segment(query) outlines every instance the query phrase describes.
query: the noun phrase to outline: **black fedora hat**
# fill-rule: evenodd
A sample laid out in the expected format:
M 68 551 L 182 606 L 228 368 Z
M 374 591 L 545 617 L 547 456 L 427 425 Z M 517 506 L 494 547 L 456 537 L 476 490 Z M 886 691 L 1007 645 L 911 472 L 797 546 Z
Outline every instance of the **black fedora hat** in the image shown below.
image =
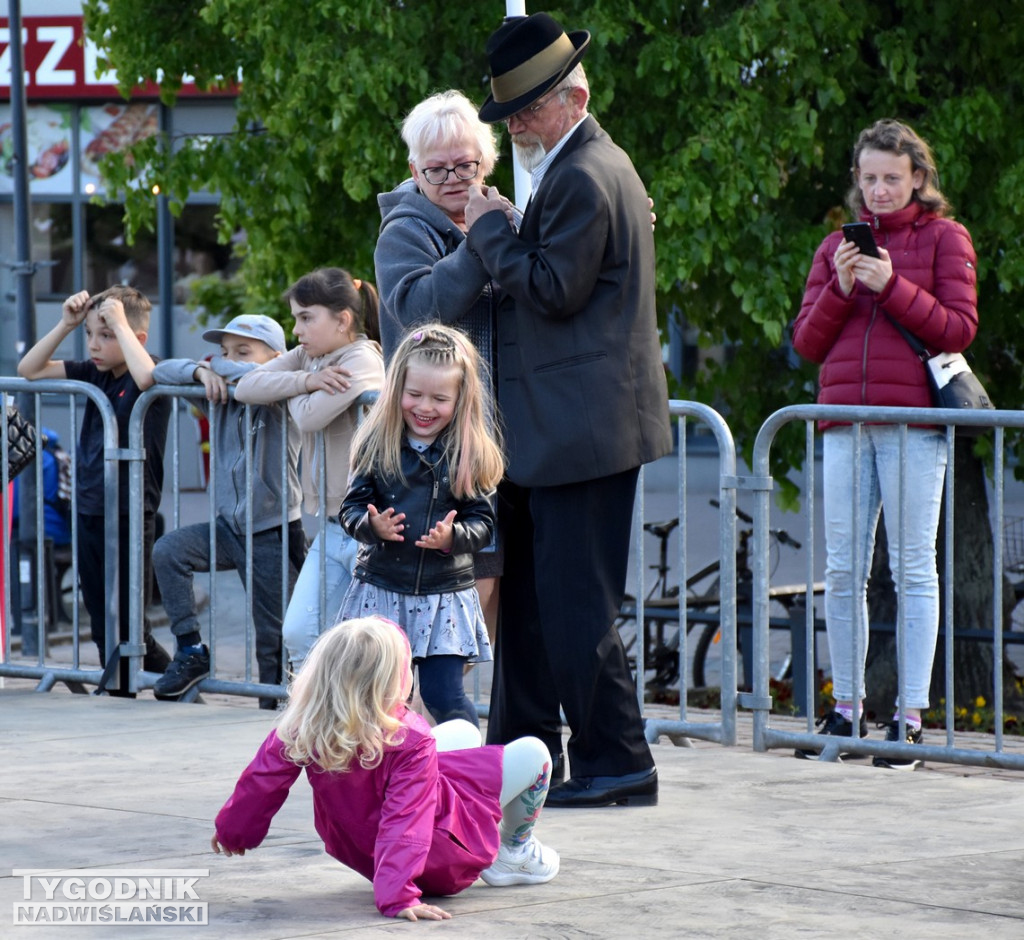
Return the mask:
M 584 29 L 567 34 L 549 14 L 541 12 L 525 17 L 510 17 L 490 36 L 486 47 L 491 73 L 491 92 L 479 112 L 480 120 L 490 123 L 502 121 L 531 104 L 560 82 L 582 58 L 590 42 L 590 33 Z

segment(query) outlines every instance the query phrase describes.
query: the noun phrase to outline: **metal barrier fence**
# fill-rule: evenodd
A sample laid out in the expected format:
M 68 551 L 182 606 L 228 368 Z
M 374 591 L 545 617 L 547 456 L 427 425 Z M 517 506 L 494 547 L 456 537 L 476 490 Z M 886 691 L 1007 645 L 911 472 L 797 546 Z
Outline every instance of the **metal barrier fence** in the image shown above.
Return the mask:
M 753 633 L 755 662 L 753 692 L 739 695 L 739 705 L 753 710 L 755 751 L 773 748 L 821 749 L 821 759 L 837 761 L 840 752 L 905 760 L 914 759 L 977 766 L 1024 769 L 1024 755 L 1003 752 L 1003 669 L 1002 540 L 1006 429 L 1024 429 L 1024 411 L 967 412 L 938 409 L 803 405 L 780 409 L 763 424 L 755 442 L 749 487 L 754 493 Z M 805 422 L 805 499 L 814 501 L 814 424 L 823 420 L 844 422 L 854 427 L 854 463 L 859 462 L 862 424 L 891 424 L 900 427 L 901 494 L 907 486 L 906 428 L 911 425 L 946 425 L 945 536 L 945 745 L 908 744 L 898 741 L 813 735 L 815 681 L 812 673 L 815 630 L 813 602 L 813 509 L 808 513 L 809 545 L 804 639 L 807 730 L 798 734 L 771 727 L 772 702 L 769 685 L 769 538 L 768 517 L 773 483 L 770 473 L 770 450 L 781 428 L 792 422 Z M 995 731 L 992 751 L 957 746 L 954 726 L 956 703 L 954 684 L 953 551 L 956 521 L 953 514 L 954 460 L 956 446 L 971 446 L 956 440 L 957 427 L 993 428 L 993 478 L 995 538 L 993 621 L 991 638 L 994 654 L 992 701 L 995 707 Z M 862 684 L 859 632 L 855 627 L 852 632 L 853 689 Z M 905 662 L 906 641 L 903 611 L 899 611 L 896 630 L 899 663 Z M 899 713 L 904 714 L 905 678 L 902 666 L 899 670 Z M 900 595 L 905 582 L 904 566 L 896 563 L 897 587 Z M 902 502 L 897 523 L 904 532 L 906 523 Z M 862 616 L 855 602 L 851 618 Z
M 1004 753 L 1002 735 L 1002 532 L 996 533 L 992 641 L 995 659 L 992 700 L 996 710 L 994 745 L 991 751 L 957 746 L 954 728 L 952 567 L 954 455 L 958 442 L 953 429 L 968 425 L 992 427 L 994 518 L 1002 525 L 1006 429 L 1024 429 L 1024 412 L 997 411 L 976 415 L 930 409 L 853 408 L 810 405 L 788 407 L 768 417 L 756 439 L 750 476 L 739 476 L 730 427 L 716 411 L 698 403 L 672 400 L 669 411 L 677 421 L 678 572 L 689 573 L 688 548 L 690 437 L 687 422 L 696 421 L 714 438 L 718 459 L 717 620 L 721 658 L 721 714 L 715 721 L 690 716 L 687 700 L 692 662 L 686 627 L 693 617 L 683 575 L 674 601 L 650 611 L 646 597 L 645 506 L 642 474 L 634 514 L 634 575 L 637 586 L 635 610 L 638 697 L 644 712 L 644 625 L 650 617 L 673 619 L 678 626 L 679 715 L 671 720 L 646 715 L 646 735 L 652 743 L 663 735 L 680 744 L 689 737 L 735 745 L 738 707 L 753 710 L 754 749 L 819 747 L 827 761 L 842 751 L 1024 770 L 1024 756 Z M 947 423 L 946 669 L 946 744 L 912 746 L 879 740 L 825 739 L 813 733 L 815 678 L 814 560 L 815 422 L 825 419 L 854 423 L 881 422 L 901 425 Z M 769 634 L 772 591 L 769 568 L 771 494 L 770 453 L 778 432 L 792 421 L 805 423 L 806 589 L 802 629 L 804 648 L 793 651 L 807 726 L 806 732 L 787 732 L 771 726 Z M 158 396 L 170 396 L 174 403 L 167 450 L 172 528 L 181 525 L 181 438 L 179 408 L 205 394 L 201 388 L 158 386 L 142 394 L 130 421 L 128 448 L 119 447 L 116 417 L 101 390 L 73 381 L 1 378 L 0 391 L 34 402 L 26 417 L 42 428 L 42 402 L 56 400 L 68 409 L 71 429 L 67 444 L 73 470 L 80 455 L 76 434 L 83 398 L 95 402 L 104 424 L 104 491 L 107 505 L 118 506 L 119 464 L 129 462 L 130 545 L 139 545 L 142 537 L 143 425 L 146 411 Z M 34 679 L 42 691 L 61 681 L 78 693 L 98 683 L 103 669 L 83 664 L 79 605 L 71 605 L 71 659 L 52 657 L 46 629 L 47 553 L 41 498 L 34 518 L 32 554 L 37 573 L 34 606 L 37 616 L 24 619 L 21 656 L 12 658 L 11 634 L 18 578 L 5 578 L 3 609 L 5 629 L 0 676 Z M 203 692 L 284 698 L 286 685 L 263 685 L 253 678 L 252 579 L 280 576 L 282 607 L 288 603 L 287 553 L 283 553 L 281 572 L 254 571 L 250 562 L 243 573 L 245 605 L 222 617 L 216 577 L 211 573 L 209 606 L 201 632 L 211 651 L 211 674 L 184 698 Z M 105 589 L 108 602 L 105 634 L 108 651 L 118 647 L 128 662 L 128 692 L 150 688 L 159 676 L 143 669 L 142 553 L 130 552 L 129 637 L 120 641 L 117 622 L 117 513 L 107 513 L 104 525 L 106 548 Z M 752 646 L 752 692 L 737 692 L 737 491 L 753 494 Z M 74 583 L 78 579 L 77 484 L 71 492 L 71 552 L 67 563 Z M 212 447 L 208 483 L 208 519 L 214 519 L 217 474 L 224 472 Z M 224 659 L 237 652 L 240 628 L 243 662 L 218 662 L 218 644 L 230 640 Z M 487 714 L 477 669 L 471 681 L 478 711 Z M 1 531 L 7 568 L 16 551 L 5 523 Z M 7 434 L 2 435 L 0 481 L 7 492 Z M 284 438 L 279 462 L 286 491 L 288 449 Z M 34 474 L 37 492 L 42 493 L 42 460 L 24 473 Z M 252 480 L 252 446 L 246 452 L 246 481 Z M 325 512 L 320 513 L 316 537 L 325 539 Z M 211 438 L 222 415 L 210 408 Z M 326 480 L 321 464 L 320 501 L 323 506 Z M 371 404 L 376 394 L 362 395 L 356 406 Z M 211 557 L 216 557 L 216 532 L 211 526 Z M 251 427 L 252 406 L 245 407 L 245 428 Z M 326 626 L 325 594 L 321 590 L 321 616 Z M 902 622 L 897 624 L 897 643 L 904 643 Z M 287 507 L 282 507 L 282 525 L 287 526 Z M 251 506 L 246 527 L 251 531 Z
M 244 531 L 246 567 L 237 573 L 244 583 L 243 619 L 244 655 L 241 678 L 226 679 L 217 675 L 217 657 L 221 622 L 218 616 L 218 590 L 214 560 L 217 556 L 216 500 L 217 480 L 222 470 L 217 446 L 210 446 L 207 488 L 209 503 L 209 557 L 211 565 L 207 642 L 210 652 L 210 675 L 182 697 L 186 701 L 202 692 L 283 698 L 287 695 L 285 682 L 269 685 L 254 681 L 252 672 L 254 652 L 253 579 L 276 577 L 280 585 L 281 612 L 287 608 L 289 597 L 289 559 L 287 540 L 289 508 L 287 499 L 282 499 L 280 523 L 282 534 L 281 568 L 276 572 L 253 572 L 253 520 L 251 500 L 247 500 Z M 144 452 L 143 443 L 144 422 L 149 409 L 157 397 L 170 397 L 174 402 L 174 415 L 183 400 L 205 400 L 205 388 L 156 385 L 140 395 L 129 421 L 129 453 L 132 459 L 129 481 L 129 540 L 131 545 L 142 545 Z M 160 676 L 143 670 L 145 646 L 143 642 L 144 616 L 141 591 L 133 590 L 130 596 L 129 616 L 130 641 L 120 652 L 130 658 L 131 692 L 152 686 Z M 252 494 L 254 474 L 253 415 L 259 406 L 246 404 L 243 409 L 244 448 L 246 492 Z M 281 448 L 277 459 L 280 493 L 288 494 L 291 456 L 288 442 L 289 418 L 286 406 L 279 403 L 282 414 Z M 212 405 L 207 408 L 210 444 L 218 439 L 218 425 L 227 419 L 225 408 Z M 132 584 L 141 585 L 143 572 L 142 554 L 134 551 L 129 556 L 129 576 Z M 180 467 L 179 421 L 172 420 L 172 470 L 176 475 Z M 180 480 L 175 478 L 172 490 L 175 506 L 175 529 L 180 516 Z M 321 615 L 324 620 L 327 614 L 321 601 Z M 282 646 L 282 663 L 287 662 Z M 321 506 L 324 491 L 321 487 Z
M 648 741 L 654 744 L 663 734 L 679 745 L 689 736 L 733 746 L 736 742 L 737 650 L 736 609 L 736 496 L 738 483 L 735 448 L 731 432 L 721 415 L 703 404 L 675 400 L 669 402 L 670 414 L 678 420 L 678 572 L 688 573 L 688 445 L 687 420 L 697 419 L 711 431 L 717 446 L 719 467 L 718 503 L 719 627 L 721 634 L 721 711 L 719 720 L 691 720 L 688 714 L 687 692 L 690 684 L 686 578 L 681 575 L 675 603 L 658 609 L 658 616 L 673 615 L 678 625 L 679 687 L 679 718 L 671 720 L 649 717 L 645 718 L 645 733 Z M 645 643 L 643 639 L 647 618 L 644 575 L 646 568 L 644 545 L 644 479 L 641 475 L 634 515 L 634 561 L 637 586 L 635 620 L 637 635 L 636 649 L 638 695 L 642 712 L 645 705 Z
M 5 569 L 3 607 L 4 638 L 0 676 L 39 680 L 39 690 L 47 690 L 59 681 L 76 691 L 83 691 L 86 684 L 98 684 L 102 669 L 81 665 L 79 612 L 76 604 L 72 616 L 73 649 L 70 664 L 47 662 L 46 622 L 47 594 L 44 574 L 48 574 L 43 499 L 37 498 L 35 515 L 23 531 L 35 535 L 30 558 L 20 558 L 12 539 L 7 497 L 8 489 L 7 436 L 5 425 L 2 444 L 2 544 Z M 6 404 L 10 395 L 16 394 L 34 403 L 27 416 L 41 435 L 37 443 L 37 459 L 23 474 L 34 473 L 36 494 L 43 494 L 42 401 L 47 396 L 66 397 L 72 429 L 78 426 L 79 397 L 91 400 L 100 412 L 103 429 L 105 503 L 117 506 L 119 481 L 118 462 L 124 455 L 119 449 L 117 421 L 111 406 L 103 392 L 94 386 L 72 380 L 40 380 L 32 382 L 18 378 L 0 378 L 0 390 L 4 395 L 6 426 Z M 117 568 L 113 563 L 118 539 L 117 513 L 107 513 L 104 525 L 107 559 L 104 567 L 106 596 L 109 600 L 105 630 L 106 647 L 112 650 L 117 644 L 116 624 Z M 11 650 L 12 630 L 15 621 L 12 594 L 16 584 L 19 590 L 23 580 L 32 581 L 21 575 L 26 564 L 35 572 L 35 596 L 29 608 L 36 615 L 18 618 L 22 625 L 22 660 L 35 658 L 34 662 L 12 662 Z M 78 579 L 78 558 L 77 485 L 73 484 L 71 495 L 71 550 L 70 565 L 75 584 Z M 78 459 L 78 440 L 71 434 L 68 448 L 73 478 Z
M 72 468 L 70 573 L 77 595 L 78 567 L 77 478 L 79 409 L 77 395 L 95 401 L 104 423 L 105 505 L 118 507 L 119 465 L 129 462 L 128 514 L 129 546 L 141 546 L 143 537 L 144 423 L 147 411 L 158 396 L 173 400 L 165 462 L 170 484 L 171 529 L 181 525 L 181 462 L 183 451 L 180 414 L 187 402 L 204 399 L 205 390 L 197 386 L 155 386 L 140 396 L 129 421 L 127 450 L 119 448 L 117 421 L 103 392 L 94 386 L 70 380 L 27 381 L 15 378 L 0 380 L 0 391 L 28 396 L 35 403 L 27 417 L 41 429 L 43 397 L 64 396 L 72 430 L 67 439 Z M 71 664 L 53 655 L 53 640 L 47 634 L 48 609 L 54 602 L 43 521 L 43 462 L 39 458 L 24 474 L 35 473 L 37 493 L 36 536 L 31 561 L 37 574 L 35 616 L 16 617 L 13 600 L 19 589 L 18 578 L 4 578 L 4 640 L 0 677 L 36 679 L 41 692 L 62 681 L 77 693 L 99 683 L 103 669 L 81 664 L 82 642 L 92 644 L 88 631 L 83 635 L 79 604 L 72 604 L 70 638 Z M 282 698 L 287 694 L 286 684 L 268 685 L 254 681 L 252 668 L 254 644 L 252 589 L 254 578 L 279 577 L 283 611 L 288 603 L 288 553 L 283 551 L 280 573 L 252 570 L 252 505 L 246 508 L 246 569 L 237 573 L 245 587 L 243 604 L 222 617 L 216 573 L 211 571 L 208 608 L 200 620 L 201 633 L 211 653 L 211 675 L 181 697 L 185 701 L 193 700 L 202 692 Z M 110 675 L 107 687 L 117 690 L 127 677 L 127 691 L 133 693 L 151 687 L 160 675 L 143 670 L 144 647 L 143 561 L 141 551 L 129 551 L 128 640 L 118 637 L 118 511 L 105 513 L 105 589 L 108 600 L 105 649 L 118 651 L 128 663 L 126 676 Z M 221 467 L 216 447 L 211 447 L 207 485 L 208 510 L 202 522 L 217 518 L 215 495 L 219 475 L 231 471 Z M 336 612 L 326 610 L 325 560 L 326 512 L 320 512 L 314 537 L 321 539 L 320 617 L 323 624 Z M 253 476 L 252 415 L 257 406 L 246 405 L 242 418 L 246 442 L 245 475 L 249 493 Z M 226 654 L 238 645 L 237 631 L 242 630 L 243 659 L 218 669 L 217 648 L 223 638 Z M 282 434 L 279 461 L 282 492 L 287 492 L 290 459 L 286 434 Z M 224 419 L 223 408 L 215 405 L 208 410 L 211 440 L 216 439 L 218 423 Z M 10 561 L 18 556 L 6 523 L 3 527 L 3 559 Z M 21 656 L 12 658 L 12 629 L 19 618 L 22 622 Z M 325 504 L 326 482 L 325 464 L 321 461 L 318 481 L 320 506 Z M 351 406 L 362 410 L 376 400 L 375 391 L 361 395 Z M 210 558 L 217 558 L 216 526 L 210 525 Z M 3 492 L 7 492 L 6 433 L 3 439 Z M 288 506 L 282 505 L 282 531 L 287 531 Z M 284 428 L 290 425 L 286 406 L 282 404 Z

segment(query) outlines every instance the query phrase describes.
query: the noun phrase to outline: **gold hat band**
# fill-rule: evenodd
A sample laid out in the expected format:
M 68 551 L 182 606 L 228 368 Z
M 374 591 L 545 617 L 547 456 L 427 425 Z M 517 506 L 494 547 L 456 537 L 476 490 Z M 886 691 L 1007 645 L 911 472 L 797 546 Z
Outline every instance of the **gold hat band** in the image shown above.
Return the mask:
M 571 59 L 577 50 L 568 36 L 564 33 L 553 43 L 513 69 L 499 76 L 492 77 L 491 82 L 492 95 L 495 102 L 502 103 L 513 100 L 529 92 L 546 79 L 558 73 L 565 63 Z

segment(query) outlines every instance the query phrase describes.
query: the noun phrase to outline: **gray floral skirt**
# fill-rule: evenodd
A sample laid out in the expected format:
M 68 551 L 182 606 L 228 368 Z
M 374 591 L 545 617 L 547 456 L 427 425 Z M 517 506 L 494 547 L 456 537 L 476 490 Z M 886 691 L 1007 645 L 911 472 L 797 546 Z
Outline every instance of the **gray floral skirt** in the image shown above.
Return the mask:
M 490 661 L 493 657 L 476 587 L 454 592 L 424 595 L 400 594 L 353 578 L 339 610 L 338 620 L 369 616 L 380 616 L 397 623 L 407 635 L 414 660 L 434 655 L 453 655 L 463 657 L 473 663 Z

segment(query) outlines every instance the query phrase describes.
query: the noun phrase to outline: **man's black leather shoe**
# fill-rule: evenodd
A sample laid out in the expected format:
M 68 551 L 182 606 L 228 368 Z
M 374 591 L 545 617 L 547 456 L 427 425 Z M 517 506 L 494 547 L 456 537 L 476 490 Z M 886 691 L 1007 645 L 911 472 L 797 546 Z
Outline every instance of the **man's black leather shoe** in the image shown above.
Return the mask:
M 597 807 L 619 804 L 638 806 L 656 806 L 658 799 L 658 781 L 656 767 L 651 769 L 620 776 L 572 777 L 550 790 L 544 805 L 548 807 Z

